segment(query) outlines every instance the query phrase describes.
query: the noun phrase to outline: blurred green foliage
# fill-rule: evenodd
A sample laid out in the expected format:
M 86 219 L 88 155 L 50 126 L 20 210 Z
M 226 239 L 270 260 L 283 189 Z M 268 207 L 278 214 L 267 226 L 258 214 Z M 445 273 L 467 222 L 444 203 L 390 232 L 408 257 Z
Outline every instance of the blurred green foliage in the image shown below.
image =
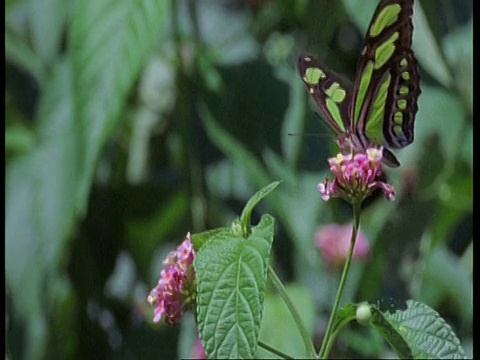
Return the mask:
M 295 57 L 304 52 L 314 53 L 331 69 L 353 78 L 367 23 L 378 1 L 352 0 L 255 0 L 107 1 L 13 0 L 5 2 L 6 109 L 5 159 L 6 163 L 6 356 L 11 359 L 188 357 L 195 338 L 195 324 L 190 317 L 177 329 L 151 323 L 153 309 L 145 302 L 149 289 L 156 285 L 163 256 L 182 240 L 187 231 L 196 232 L 230 224 L 253 193 L 275 179 L 283 182 L 253 214 L 256 222 L 264 211 L 278 219 L 274 245 L 274 266 L 291 286 L 310 321 L 318 347 L 338 282 L 338 274 L 327 271 L 320 255 L 314 250 L 313 235 L 320 223 L 350 221 L 350 209 L 339 201 L 322 203 L 315 187 L 325 177 L 326 159 L 334 150 L 331 134 L 313 114 L 313 108 L 295 68 Z M 422 80 L 414 143 L 396 154 L 403 166 L 385 171 L 399 194 L 393 204 L 377 198 L 364 208 L 361 227 L 370 240 L 372 255 L 368 262 L 354 264 L 342 300 L 347 301 L 373 300 L 385 296 L 419 299 L 437 310 L 452 326 L 468 354 L 472 355 L 473 285 L 472 190 L 473 36 L 471 0 L 416 0 L 414 20 L 414 49 L 419 61 Z M 387 346 L 369 331 L 352 325 L 338 338 L 332 357 L 383 357 L 392 355 Z M 281 320 L 286 315 L 273 294 L 268 294 L 264 335 L 273 344 L 284 337 L 290 339 L 291 325 Z M 316 137 L 292 136 L 288 133 L 320 134 Z

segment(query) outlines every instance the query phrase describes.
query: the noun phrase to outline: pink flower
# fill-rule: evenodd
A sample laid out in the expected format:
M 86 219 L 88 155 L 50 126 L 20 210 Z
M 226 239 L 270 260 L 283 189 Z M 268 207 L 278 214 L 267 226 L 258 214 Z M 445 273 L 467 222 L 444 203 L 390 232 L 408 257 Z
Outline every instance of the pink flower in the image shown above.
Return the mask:
M 333 197 L 340 197 L 351 203 L 358 203 L 362 201 L 372 193 L 377 188 L 382 190 L 388 200 L 394 200 L 395 190 L 392 185 L 379 180 L 382 168 L 382 156 L 383 148 L 372 147 L 363 152 L 344 154 L 340 153 L 335 157 L 328 159 L 330 170 L 334 177 L 333 182 L 327 178 L 316 186 L 321 195 L 321 198 L 326 201 Z
M 337 269 L 343 266 L 348 254 L 352 231 L 352 224 L 342 225 L 332 223 L 318 228 L 315 234 L 315 244 L 320 251 L 328 267 L 332 269 Z M 369 245 L 366 237 L 360 229 L 357 234 L 352 260 L 359 259 L 364 259 L 368 257 L 369 253 Z
M 179 247 L 168 255 L 163 262 L 164 266 L 160 273 L 160 278 L 156 287 L 152 289 L 148 297 L 148 301 L 151 305 L 155 304 L 154 315 L 153 322 L 159 322 L 164 315 L 166 323 L 171 325 L 176 324 L 188 308 L 195 300 L 195 274 L 193 266 L 193 262 L 195 254 L 190 238 L 190 233 L 187 233 L 186 237 Z

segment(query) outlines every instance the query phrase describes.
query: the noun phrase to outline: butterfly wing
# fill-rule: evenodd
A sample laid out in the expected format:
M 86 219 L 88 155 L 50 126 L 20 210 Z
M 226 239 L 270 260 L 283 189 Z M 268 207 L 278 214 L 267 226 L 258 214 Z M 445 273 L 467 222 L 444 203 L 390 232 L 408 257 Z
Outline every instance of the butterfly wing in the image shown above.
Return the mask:
M 350 131 L 356 134 L 364 147 L 371 143 L 380 144 L 393 148 L 402 148 L 414 141 L 414 122 L 416 113 L 418 109 L 417 102 L 420 92 L 418 66 L 411 47 L 413 30 L 412 18 L 413 12 L 413 0 L 382 0 L 377 7 L 368 29 L 360 61 L 354 86 L 353 105 L 350 110 L 351 114 Z M 392 153 L 392 160 L 398 164 Z
M 320 109 L 322 118 L 336 134 L 341 135 L 345 133 L 350 126 L 349 118 L 350 108 L 352 97 L 351 84 L 347 81 L 334 73 L 327 70 L 321 66 L 316 58 L 308 55 L 300 55 L 297 60 L 297 68 L 307 89 Z

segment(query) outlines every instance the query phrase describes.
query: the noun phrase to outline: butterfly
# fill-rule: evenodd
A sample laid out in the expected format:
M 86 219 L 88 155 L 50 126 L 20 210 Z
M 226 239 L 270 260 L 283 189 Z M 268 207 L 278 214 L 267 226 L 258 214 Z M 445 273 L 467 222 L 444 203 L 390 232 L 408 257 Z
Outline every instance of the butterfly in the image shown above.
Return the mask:
M 353 85 L 347 80 L 323 67 L 315 57 L 308 55 L 300 55 L 297 60 L 297 68 L 305 85 L 320 110 L 320 116 L 337 135 L 336 141 L 341 149 L 364 150 L 371 145 L 384 146 L 383 157 L 384 163 L 392 167 L 397 167 L 401 164 L 389 149 L 401 149 L 414 141 L 414 124 L 418 99 L 421 92 L 419 84 L 420 78 L 417 62 L 411 48 L 413 31 L 412 17 L 413 13 L 413 0 L 380 0 L 368 28 Z

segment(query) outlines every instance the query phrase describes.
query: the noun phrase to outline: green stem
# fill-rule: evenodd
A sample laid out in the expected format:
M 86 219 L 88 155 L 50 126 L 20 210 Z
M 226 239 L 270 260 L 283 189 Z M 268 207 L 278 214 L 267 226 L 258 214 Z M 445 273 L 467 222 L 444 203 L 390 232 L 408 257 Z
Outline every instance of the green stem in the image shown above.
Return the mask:
M 278 350 L 268 345 L 261 341 L 259 341 L 258 344 L 258 346 L 276 355 L 277 355 L 283 359 L 294 359 L 294 358 L 290 356 L 285 354 Z
M 355 317 L 351 317 L 353 318 L 346 319 L 334 329 L 326 346 L 325 353 L 326 354 L 328 355 L 334 342 L 337 335 L 340 330 L 348 323 L 352 320 L 356 318 Z
M 330 339 L 332 332 L 335 319 L 336 321 L 337 312 L 341 297 L 349 270 L 354 248 L 360 222 L 361 204 L 356 202 L 353 206 L 353 216 L 354 220 L 349 250 L 344 266 L 337 293 L 334 304 L 327 327 L 326 331 L 318 357 L 321 359 L 327 359 L 331 347 L 333 343 L 333 338 L 331 341 Z M 326 345 L 330 343 L 329 347 Z
M 294 320 L 302 338 L 308 358 L 317 358 L 315 349 L 309 334 L 303 322 L 295 308 L 282 283 L 271 266 L 269 266 L 269 272 L 270 278 L 273 284 L 285 303 L 291 314 Z

